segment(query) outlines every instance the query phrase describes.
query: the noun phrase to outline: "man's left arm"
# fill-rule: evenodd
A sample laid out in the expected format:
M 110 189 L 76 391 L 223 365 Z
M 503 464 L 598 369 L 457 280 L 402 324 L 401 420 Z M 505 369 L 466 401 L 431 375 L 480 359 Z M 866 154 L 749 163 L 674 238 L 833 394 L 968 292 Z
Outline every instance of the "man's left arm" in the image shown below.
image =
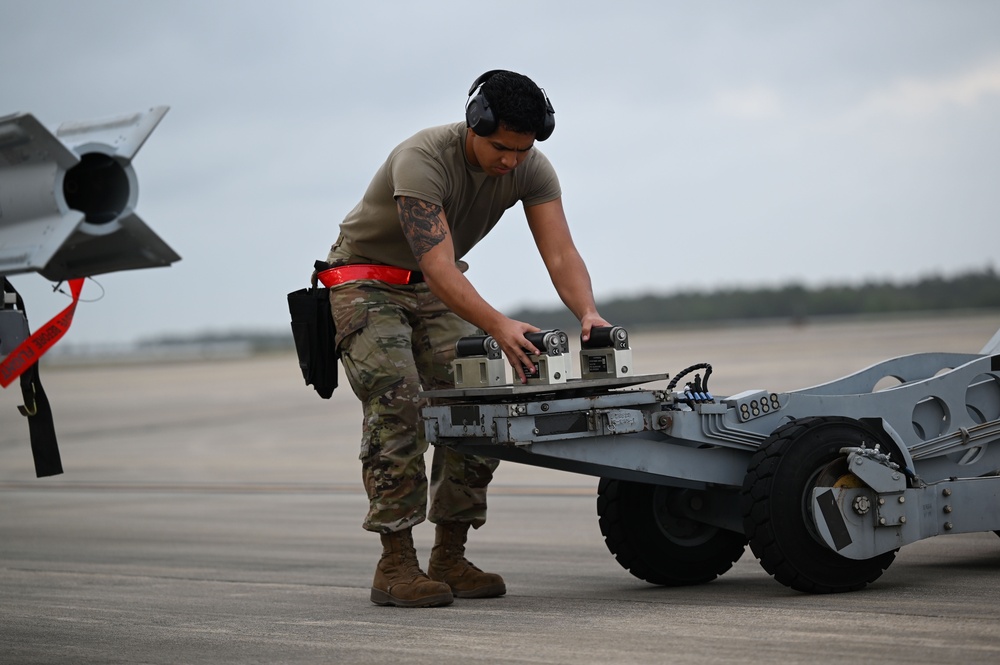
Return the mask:
M 591 327 L 611 325 L 597 312 L 589 272 L 573 241 L 560 197 L 548 202 L 523 208 L 536 245 L 559 296 L 581 323 L 581 333 L 584 339 L 589 339 Z

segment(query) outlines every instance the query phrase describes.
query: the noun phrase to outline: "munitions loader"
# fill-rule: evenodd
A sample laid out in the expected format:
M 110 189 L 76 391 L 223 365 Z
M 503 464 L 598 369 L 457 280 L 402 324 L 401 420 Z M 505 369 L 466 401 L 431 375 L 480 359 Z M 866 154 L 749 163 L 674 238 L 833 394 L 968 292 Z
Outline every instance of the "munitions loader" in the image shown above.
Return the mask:
M 639 386 L 668 379 L 668 374 L 634 375 L 626 330 L 616 327 L 597 329 L 580 351 L 581 378 L 569 378 L 568 337 L 558 329 L 535 334 L 535 369 L 526 384 L 506 383 L 499 349 L 491 338 L 466 338 L 456 347 L 455 388 L 424 393 L 430 403 L 422 411 L 428 441 L 464 452 L 599 477 L 597 511 L 606 544 L 619 563 L 633 575 L 656 585 L 691 585 L 709 582 L 730 569 L 748 546 L 775 580 L 801 592 L 826 593 L 857 590 L 876 580 L 892 562 L 899 547 L 933 536 L 1000 529 L 1000 330 L 979 353 L 923 353 L 893 358 L 825 384 L 787 392 L 751 389 L 725 397 L 713 396 L 708 387 L 712 367 L 704 363 L 683 369 L 662 389 L 644 389 Z M 886 377 L 899 384 L 877 389 Z

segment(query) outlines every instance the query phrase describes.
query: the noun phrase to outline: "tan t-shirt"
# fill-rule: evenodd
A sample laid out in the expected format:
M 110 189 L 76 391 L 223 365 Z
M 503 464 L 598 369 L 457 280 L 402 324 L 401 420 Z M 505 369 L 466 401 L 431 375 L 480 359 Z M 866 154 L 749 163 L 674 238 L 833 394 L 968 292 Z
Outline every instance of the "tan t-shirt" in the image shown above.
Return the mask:
M 361 201 L 347 216 L 340 226 L 341 233 L 339 255 L 352 255 L 352 261 L 368 261 L 417 270 L 418 266 L 401 228 L 395 198 L 399 196 L 414 197 L 443 207 L 453 239 L 456 260 L 462 258 L 495 226 L 505 211 L 519 201 L 529 206 L 557 199 L 561 194 L 558 178 L 552 165 L 537 147 L 533 147 L 524 161 L 511 172 L 500 177 L 489 176 L 480 168 L 469 164 L 465 152 L 466 124 L 460 122 L 423 130 L 397 146 L 376 173 Z

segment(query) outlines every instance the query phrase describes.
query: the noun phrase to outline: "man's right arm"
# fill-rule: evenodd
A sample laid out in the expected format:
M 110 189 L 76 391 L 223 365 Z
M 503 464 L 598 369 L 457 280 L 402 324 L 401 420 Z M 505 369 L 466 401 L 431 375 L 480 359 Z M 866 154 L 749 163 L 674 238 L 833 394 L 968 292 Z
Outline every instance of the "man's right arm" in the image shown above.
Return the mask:
M 538 327 L 506 317 L 486 302 L 455 264 L 454 248 L 444 211 L 441 206 L 417 198 L 400 196 L 396 199 L 400 222 L 406 238 L 430 289 L 457 315 L 493 336 L 507 356 L 520 380 L 525 381 L 523 366 L 533 367 L 527 353 L 539 353 L 524 336 L 527 332 L 538 332 Z

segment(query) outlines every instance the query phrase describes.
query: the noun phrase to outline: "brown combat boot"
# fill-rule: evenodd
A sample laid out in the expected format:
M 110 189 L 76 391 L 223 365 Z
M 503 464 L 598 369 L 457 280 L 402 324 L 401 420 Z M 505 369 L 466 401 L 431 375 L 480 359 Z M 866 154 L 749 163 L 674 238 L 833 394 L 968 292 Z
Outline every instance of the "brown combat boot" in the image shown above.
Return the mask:
M 436 525 L 435 545 L 433 547 L 428 570 L 428 574 L 431 579 L 446 583 L 451 589 L 453 596 L 461 598 L 484 598 L 500 596 L 507 592 L 503 578 L 497 574 L 484 572 L 470 562 L 464 557 L 467 535 L 470 525 L 466 523 L 450 523 Z
M 378 563 L 371 589 L 371 601 L 378 605 L 393 605 L 401 607 L 430 607 L 447 605 L 453 603 L 453 596 L 447 584 L 433 581 L 420 569 L 414 547 L 411 529 L 406 529 L 401 531 L 380 535 L 383 546 L 383 553 Z

